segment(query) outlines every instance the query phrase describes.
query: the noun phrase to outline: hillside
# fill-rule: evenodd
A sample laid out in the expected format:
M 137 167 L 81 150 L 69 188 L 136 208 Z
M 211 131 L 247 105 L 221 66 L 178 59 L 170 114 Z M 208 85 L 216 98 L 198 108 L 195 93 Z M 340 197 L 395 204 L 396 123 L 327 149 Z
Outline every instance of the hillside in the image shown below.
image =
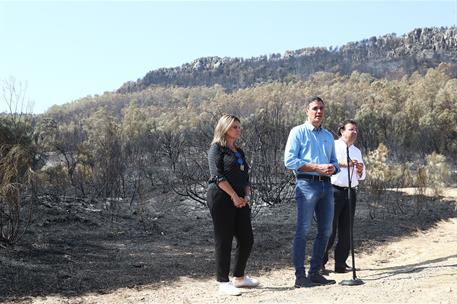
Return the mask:
M 453 73 L 457 76 L 457 27 L 442 28 L 419 28 L 399 37 L 395 34 L 388 34 L 381 37 L 374 37 L 356 42 L 349 42 L 341 47 L 329 48 L 317 47 L 305 48 L 293 51 L 288 51 L 284 54 L 270 54 L 249 59 L 212 57 L 200 58 L 179 67 L 169 68 L 163 68 L 149 72 L 141 79 L 135 82 L 131 81 L 125 83 L 117 92 L 122 93 L 139 91 L 152 86 L 211 86 L 218 84 L 229 90 L 249 87 L 256 84 L 274 81 L 287 81 L 295 79 L 305 80 L 312 74 L 320 71 L 337 73 L 348 75 L 355 71 L 368 73 L 377 78 L 398 79 L 405 75 L 417 71 L 423 73 L 429 68 L 435 68 L 442 62 L 454 65 Z
M 257 151 L 259 137 L 272 138 L 268 131 L 274 121 L 278 137 L 277 149 L 281 149 L 291 127 L 303 120 L 301 111 L 304 97 L 314 95 L 323 97 L 327 105 L 326 127 L 335 131 L 339 122 L 349 117 L 355 118 L 363 127 L 358 142 L 365 152 L 377 149 L 381 143 L 386 145 L 395 160 L 424 160 L 425 155 L 435 152 L 452 159 L 457 149 L 456 141 L 448 139 L 456 138 L 457 101 L 457 28 L 446 29 L 418 29 L 400 38 L 390 35 L 346 45 L 338 49 L 307 49 L 290 52 L 284 56 L 273 56 L 248 60 L 229 59 L 213 65 L 213 71 L 201 62 L 209 62 L 215 58 L 205 58 L 177 69 L 164 69 L 150 73 L 136 83 L 129 83 L 117 92 L 106 92 L 101 96 L 87 97 L 64 105 L 52 107 L 46 114 L 49 125 L 45 122 L 40 124 L 40 133 L 60 140 L 72 151 L 76 151 L 74 147 L 91 146 L 90 150 L 80 149 L 78 153 L 89 151 L 90 157 L 86 155 L 81 159 L 97 159 L 101 154 L 110 152 L 101 146 L 98 153 L 93 148 L 96 142 L 114 135 L 120 146 L 128 146 L 126 135 L 130 132 L 136 136 L 133 140 L 142 147 L 145 141 L 154 146 L 168 147 L 166 131 L 181 139 L 196 138 L 202 142 L 197 147 L 207 144 L 216 119 L 222 113 L 234 113 L 242 118 L 246 126 L 244 140 L 251 145 L 247 150 Z M 357 71 L 348 72 L 355 67 L 371 71 L 379 77 Z M 161 70 L 163 83 L 148 81 L 156 77 Z M 333 67 L 334 72 L 325 72 L 325 66 Z M 115 125 L 117 134 L 109 133 Z M 249 87 L 233 90 L 242 84 Z M 313 72 L 307 79 L 300 79 Z M 109 132 L 107 137 L 102 133 Z

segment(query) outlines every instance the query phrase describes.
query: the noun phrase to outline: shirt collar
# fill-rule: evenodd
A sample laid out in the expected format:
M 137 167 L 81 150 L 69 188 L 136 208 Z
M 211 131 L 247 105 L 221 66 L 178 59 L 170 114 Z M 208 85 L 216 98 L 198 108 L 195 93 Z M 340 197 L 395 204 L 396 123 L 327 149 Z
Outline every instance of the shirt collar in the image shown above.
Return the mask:
M 307 120 L 304 125 L 305 125 L 306 128 L 312 131 L 320 131 L 322 129 L 322 125 L 318 128 L 315 127 Z
M 347 146 L 348 146 L 345 141 L 340 137 L 337 139 L 342 142 L 341 143 L 346 147 Z M 350 146 L 349 144 L 349 148 L 350 148 L 354 145 L 352 143 Z

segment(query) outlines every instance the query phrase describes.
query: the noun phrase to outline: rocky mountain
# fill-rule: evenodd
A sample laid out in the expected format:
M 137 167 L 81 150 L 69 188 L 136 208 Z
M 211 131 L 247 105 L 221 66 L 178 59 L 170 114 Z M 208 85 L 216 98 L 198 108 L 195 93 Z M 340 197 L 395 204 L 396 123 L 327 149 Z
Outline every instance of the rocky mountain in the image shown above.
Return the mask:
M 340 47 L 331 48 L 319 47 L 305 48 L 280 54 L 265 55 L 248 59 L 211 57 L 200 58 L 179 67 L 169 68 L 163 68 L 148 72 L 141 80 L 125 82 L 117 92 L 122 93 L 140 91 L 151 86 L 211 86 L 218 84 L 229 90 L 248 87 L 260 83 L 275 81 L 290 81 L 296 79 L 306 79 L 315 72 L 323 71 L 349 74 L 355 71 L 368 73 L 379 78 L 395 79 L 414 72 L 424 72 L 429 68 L 433 68 L 444 62 L 451 64 L 453 73 L 457 75 L 457 27 L 443 27 L 441 28 L 419 28 L 399 37 L 395 34 L 389 34 L 379 37 L 373 37 L 357 42 L 350 42 Z

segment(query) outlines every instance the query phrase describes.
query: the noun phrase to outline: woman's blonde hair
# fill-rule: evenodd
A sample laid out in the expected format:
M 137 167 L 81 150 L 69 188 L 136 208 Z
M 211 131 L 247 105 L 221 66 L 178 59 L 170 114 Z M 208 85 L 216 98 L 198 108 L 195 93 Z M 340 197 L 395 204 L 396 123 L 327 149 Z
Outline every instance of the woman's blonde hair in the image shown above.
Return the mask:
M 219 120 L 215 128 L 213 140 L 212 140 L 211 144 L 215 143 L 225 147 L 227 146 L 226 135 L 227 132 L 234 121 L 240 122 L 239 118 L 233 115 L 228 114 L 224 114 Z

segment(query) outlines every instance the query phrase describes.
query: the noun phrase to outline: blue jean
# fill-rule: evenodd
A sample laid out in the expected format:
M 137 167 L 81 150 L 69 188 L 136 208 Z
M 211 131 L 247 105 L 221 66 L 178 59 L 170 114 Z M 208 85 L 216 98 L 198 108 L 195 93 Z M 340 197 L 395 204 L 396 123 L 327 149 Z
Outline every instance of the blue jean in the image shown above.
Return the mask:
M 296 232 L 293 245 L 293 261 L 295 269 L 295 273 L 296 277 L 305 277 L 305 267 L 304 263 L 305 259 L 306 240 L 311 227 L 313 216 L 315 213 L 317 222 L 317 235 L 313 244 L 313 250 L 311 259 L 309 273 L 315 273 L 319 272 L 328 241 L 332 231 L 332 225 L 334 210 L 334 206 L 333 187 L 329 181 L 316 181 L 297 179 L 295 192 L 297 211 L 297 217 Z

